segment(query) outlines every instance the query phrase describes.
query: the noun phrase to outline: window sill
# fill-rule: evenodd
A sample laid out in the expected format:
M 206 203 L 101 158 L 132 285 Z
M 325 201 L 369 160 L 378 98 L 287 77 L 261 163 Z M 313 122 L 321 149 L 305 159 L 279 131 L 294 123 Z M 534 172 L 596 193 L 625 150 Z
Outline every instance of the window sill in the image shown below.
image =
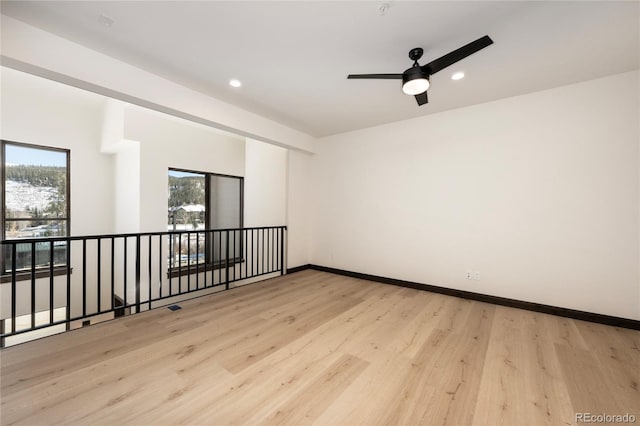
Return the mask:
M 31 271 L 16 271 L 16 281 L 28 281 L 32 279 Z M 50 277 L 50 268 L 44 268 L 36 269 L 35 274 L 36 279 L 46 278 Z M 59 276 L 67 274 L 67 266 L 57 266 L 53 268 L 53 276 Z M 0 283 L 8 283 L 12 282 L 12 273 L 5 273 L 0 276 Z M 69 269 L 69 273 L 73 273 L 73 268 Z
M 184 266 L 181 268 L 175 267 L 171 269 L 167 272 L 167 278 L 174 278 L 178 277 L 197 273 L 201 273 L 221 269 L 226 269 L 227 263 L 223 261 L 221 262 L 217 262 L 213 264 L 209 263 L 205 264 L 193 264 L 188 267 Z M 228 263 L 229 267 L 244 263 L 244 259 L 237 258 L 239 259 L 230 259 Z

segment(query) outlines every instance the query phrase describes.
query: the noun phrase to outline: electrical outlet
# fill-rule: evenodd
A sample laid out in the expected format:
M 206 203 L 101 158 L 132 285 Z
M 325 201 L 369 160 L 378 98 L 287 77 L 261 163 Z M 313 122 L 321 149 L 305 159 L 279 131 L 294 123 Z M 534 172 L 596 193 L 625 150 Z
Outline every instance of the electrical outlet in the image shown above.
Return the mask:
M 479 281 L 480 279 L 480 273 L 477 271 L 475 271 L 473 275 L 473 280 Z
M 467 271 L 466 274 L 466 279 L 470 280 L 472 279 L 472 275 L 471 271 Z

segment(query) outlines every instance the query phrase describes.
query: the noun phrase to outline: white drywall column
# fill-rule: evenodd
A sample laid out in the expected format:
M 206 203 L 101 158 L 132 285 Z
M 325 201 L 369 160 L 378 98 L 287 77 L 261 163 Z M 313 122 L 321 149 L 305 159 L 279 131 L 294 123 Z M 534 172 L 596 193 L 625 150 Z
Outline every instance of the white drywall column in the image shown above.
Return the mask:
M 109 98 L 105 103 L 101 143 L 101 152 L 113 154 L 115 158 L 114 165 L 114 233 L 131 233 L 140 232 L 140 143 L 132 140 L 125 140 L 124 135 L 124 121 L 126 104 Z
M 287 150 L 247 138 L 245 152 L 245 177 L 244 190 L 245 194 L 244 215 L 245 226 L 249 227 L 262 226 L 277 226 L 286 224 L 286 193 L 287 171 Z
M 311 177 L 313 162 L 313 156 L 302 152 L 290 150 L 288 154 L 287 197 L 288 248 L 287 253 L 289 268 L 311 264 L 312 220 L 313 191 Z

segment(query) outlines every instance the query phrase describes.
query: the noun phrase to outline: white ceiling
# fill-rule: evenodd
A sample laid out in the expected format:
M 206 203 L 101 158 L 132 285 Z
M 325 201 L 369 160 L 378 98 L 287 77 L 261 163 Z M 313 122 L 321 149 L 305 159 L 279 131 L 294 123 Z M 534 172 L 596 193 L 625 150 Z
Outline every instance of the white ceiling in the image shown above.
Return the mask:
M 1 1 L 2 13 L 23 21 L 202 92 L 316 136 L 324 136 L 545 89 L 639 68 L 640 43 L 640 3 L 635 1 L 550 2 L 506 1 L 341 2 L 147 1 Z M 424 49 L 423 64 L 486 34 L 493 38 L 494 44 L 432 77 L 428 104 L 418 108 L 413 98 L 401 93 L 399 80 L 346 80 L 348 73 L 400 73 L 411 65 L 406 53 L 415 46 Z M 449 76 L 458 69 L 467 73 L 464 79 L 455 83 Z M 227 85 L 230 78 L 240 78 L 244 85 L 238 90 Z M 101 23 L 100 14 L 115 20 L 111 27 Z M 379 13 L 381 3 L 391 4 L 385 15 Z

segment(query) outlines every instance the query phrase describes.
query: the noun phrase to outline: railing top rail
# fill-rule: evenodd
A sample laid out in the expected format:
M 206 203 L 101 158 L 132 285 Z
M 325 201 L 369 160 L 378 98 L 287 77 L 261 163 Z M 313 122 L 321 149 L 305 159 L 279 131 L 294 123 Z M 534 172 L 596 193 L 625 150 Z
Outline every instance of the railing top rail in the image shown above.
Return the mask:
M 244 227 L 240 228 L 223 228 L 196 230 L 187 230 L 165 231 L 152 232 L 134 233 L 110 234 L 89 235 L 79 236 L 62 236 L 50 237 L 28 238 L 7 239 L 0 241 L 2 245 L 39 243 L 47 243 L 59 241 L 75 241 L 114 238 L 128 238 L 142 236 L 153 236 L 189 234 L 235 231 L 273 229 L 281 229 L 288 230 L 286 225 L 279 226 Z

